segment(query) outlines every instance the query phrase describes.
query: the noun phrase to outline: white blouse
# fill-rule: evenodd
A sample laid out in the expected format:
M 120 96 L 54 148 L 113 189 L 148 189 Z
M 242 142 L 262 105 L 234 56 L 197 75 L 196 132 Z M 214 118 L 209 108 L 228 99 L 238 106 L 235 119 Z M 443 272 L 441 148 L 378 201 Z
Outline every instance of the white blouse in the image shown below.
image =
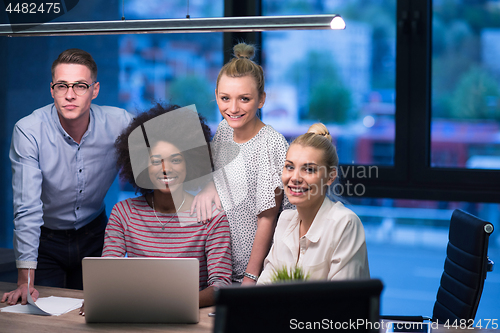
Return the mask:
M 233 281 L 241 281 L 249 260 L 257 228 L 257 215 L 275 206 L 275 188 L 283 189 L 281 174 L 284 166 L 288 144 L 285 138 L 270 126 L 266 125 L 251 139 L 244 143 L 236 143 L 233 139 L 233 129 L 228 125 L 226 120 L 222 120 L 212 141 L 215 170 L 214 175 L 214 182 L 230 225 L 233 263 Z M 283 204 L 291 208 L 287 200 Z
M 285 210 L 280 216 L 274 236 L 274 243 L 264 263 L 264 270 L 258 280 L 258 284 L 270 283 L 274 272 L 283 268 L 293 269 L 296 265 L 302 267 L 311 280 L 329 280 L 370 278 L 364 229 L 359 217 L 340 202 L 335 203 L 326 197 L 307 233 L 299 239 L 300 220 L 296 210 Z

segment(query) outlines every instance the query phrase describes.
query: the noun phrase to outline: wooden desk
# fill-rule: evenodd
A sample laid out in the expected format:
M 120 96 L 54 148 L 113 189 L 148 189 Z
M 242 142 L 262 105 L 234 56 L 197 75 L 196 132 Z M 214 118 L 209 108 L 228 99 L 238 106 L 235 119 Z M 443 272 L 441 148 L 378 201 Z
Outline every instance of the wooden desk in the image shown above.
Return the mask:
M 189 324 L 118 324 L 114 323 L 106 324 L 86 324 L 84 317 L 79 315 L 79 310 L 75 310 L 66 314 L 59 316 L 42 316 L 25 314 L 9 313 L 0 312 L 0 331 L 12 333 L 29 333 L 48 332 L 52 333 L 67 332 L 162 332 L 166 333 L 171 332 L 202 332 L 207 333 L 213 331 L 213 317 L 208 317 L 208 313 L 213 312 L 214 307 L 200 309 L 200 321 L 197 325 Z M 44 287 L 37 287 L 41 297 L 55 296 L 79 298 L 83 299 L 83 291 L 67 289 Z M 438 329 L 432 329 L 433 333 L 491 332 L 500 333 L 500 329 L 483 329 L 465 330 L 449 328 L 449 330 L 441 325 Z M 11 283 L 0 282 L 0 297 L 5 292 L 13 290 L 17 285 Z M 0 303 L 0 308 L 6 306 L 5 303 Z
M 213 317 L 208 317 L 208 313 L 213 312 L 214 307 L 200 309 L 200 322 L 197 324 L 118 324 L 114 323 L 106 324 L 86 324 L 84 317 L 79 315 L 79 310 L 75 310 L 60 316 L 43 316 L 24 314 L 0 312 L 0 331 L 12 333 L 47 332 L 55 333 L 62 332 L 165 332 L 202 332 L 207 333 L 213 331 Z M 79 298 L 83 299 L 83 291 L 67 289 L 44 287 L 37 287 L 41 297 L 55 296 Z M 16 284 L 10 283 L 0 282 L 0 297 L 6 292 L 10 291 L 16 288 Z M 4 303 L 0 303 L 0 308 L 7 305 Z

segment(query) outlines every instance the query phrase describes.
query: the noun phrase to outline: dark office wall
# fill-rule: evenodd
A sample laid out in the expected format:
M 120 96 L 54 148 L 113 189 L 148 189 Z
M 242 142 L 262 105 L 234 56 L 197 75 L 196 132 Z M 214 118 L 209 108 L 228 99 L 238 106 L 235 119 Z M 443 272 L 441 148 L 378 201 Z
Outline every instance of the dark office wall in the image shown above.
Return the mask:
M 2 247 L 7 244 L 7 239 L 12 239 L 12 233 L 8 228 L 6 222 L 11 215 L 12 210 L 11 205 L 8 204 L 9 200 L 9 196 L 7 190 L 10 186 L 10 168 L 8 163 L 6 163 L 8 154 L 7 146 L 9 141 L 7 137 L 8 127 L 4 120 L 5 112 L 4 104 L 7 96 L 7 79 L 6 81 L 8 67 L 5 64 L 7 58 L 6 39 L 2 38 L 0 40 L 0 58 L 2 61 L 0 64 L 0 121 L 1 125 L 0 140 L 0 156 L 4 162 L 0 164 L 0 246 Z
M 0 117 L 3 129 L 0 136 L 1 148 L 1 179 L 2 185 L 1 189 L 2 197 L 0 210 L 2 214 L 2 231 L 0 241 L 0 247 L 11 247 L 12 239 L 12 198 L 10 162 L 8 156 L 13 126 L 17 120 L 26 115 L 35 108 L 50 102 L 50 95 L 43 96 L 41 87 L 46 87 L 45 95 L 49 94 L 48 85 L 44 79 L 45 74 L 41 66 L 46 63 L 47 54 L 39 51 L 47 48 L 41 39 L 30 39 L 29 48 L 22 47 L 17 39 L 9 38 L 2 38 L 2 60 L 1 64 L 2 82 L 0 88 L 2 96 L 0 110 Z

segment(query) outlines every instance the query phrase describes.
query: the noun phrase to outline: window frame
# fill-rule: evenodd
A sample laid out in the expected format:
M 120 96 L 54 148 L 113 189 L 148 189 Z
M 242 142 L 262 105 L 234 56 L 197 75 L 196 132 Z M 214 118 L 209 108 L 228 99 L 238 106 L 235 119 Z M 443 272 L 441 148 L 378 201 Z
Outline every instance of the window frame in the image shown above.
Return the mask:
M 430 161 L 431 151 L 431 131 L 432 31 L 432 0 L 397 0 L 396 63 L 396 98 L 394 156 L 394 166 L 378 166 L 378 177 L 366 178 L 354 178 L 351 172 L 342 180 L 353 185 L 362 184 L 365 190 L 362 195 L 366 197 L 478 202 L 500 202 L 500 192 L 497 184 L 500 184 L 500 171 L 457 168 L 449 168 L 431 167 Z M 252 15 L 261 15 L 262 0 L 225 0 L 225 16 Z M 225 61 L 229 60 L 232 46 L 237 39 L 260 45 L 260 32 L 245 34 L 225 33 L 224 42 Z M 353 167 L 360 171 L 368 166 L 352 164 L 344 167 Z M 260 49 L 256 57 L 260 60 Z

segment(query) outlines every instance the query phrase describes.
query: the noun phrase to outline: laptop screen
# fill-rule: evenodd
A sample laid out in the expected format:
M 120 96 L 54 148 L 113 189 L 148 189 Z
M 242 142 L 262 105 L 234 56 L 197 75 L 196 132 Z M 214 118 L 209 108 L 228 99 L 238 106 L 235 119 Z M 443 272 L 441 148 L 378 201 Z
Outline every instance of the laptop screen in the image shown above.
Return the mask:
M 126 258 L 94 257 L 82 259 L 83 275 L 85 318 L 87 323 L 93 322 L 152 323 L 197 323 L 199 319 L 199 261 L 194 258 Z

